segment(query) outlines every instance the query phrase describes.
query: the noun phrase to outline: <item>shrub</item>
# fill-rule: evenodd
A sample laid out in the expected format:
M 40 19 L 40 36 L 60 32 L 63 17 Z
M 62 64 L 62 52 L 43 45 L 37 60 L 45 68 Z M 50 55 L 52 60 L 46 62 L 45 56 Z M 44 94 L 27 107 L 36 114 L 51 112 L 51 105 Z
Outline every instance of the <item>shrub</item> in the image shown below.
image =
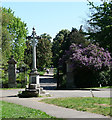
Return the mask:
M 110 78 L 106 79 L 106 72 L 102 72 L 103 71 L 109 71 L 110 69 L 110 62 L 112 58 L 111 57 L 110 53 L 106 50 L 105 50 L 97 45 L 91 44 L 84 48 L 80 45 L 77 45 L 73 43 L 73 44 L 70 46 L 69 51 L 64 52 L 66 53 L 62 58 L 61 60 L 60 58 L 60 64 L 66 63 L 64 62 L 66 61 L 70 61 L 72 66 L 70 67 L 73 67 L 74 71 L 78 71 L 75 76 L 76 77 L 78 82 L 83 84 L 82 85 L 83 87 L 85 82 L 85 86 L 89 86 L 93 85 L 98 86 L 100 84 L 105 84 L 103 83 L 107 84 L 109 83 L 109 79 Z M 105 83 L 104 81 L 105 78 Z M 105 73 L 104 75 L 103 73 L 104 73 Z M 94 83 L 91 83 L 92 82 Z M 86 84 L 87 83 L 89 84 Z
M 7 89 L 8 85 L 8 71 L 4 69 L 0 69 L 0 84 L 2 84 L 2 87 L 6 87 Z

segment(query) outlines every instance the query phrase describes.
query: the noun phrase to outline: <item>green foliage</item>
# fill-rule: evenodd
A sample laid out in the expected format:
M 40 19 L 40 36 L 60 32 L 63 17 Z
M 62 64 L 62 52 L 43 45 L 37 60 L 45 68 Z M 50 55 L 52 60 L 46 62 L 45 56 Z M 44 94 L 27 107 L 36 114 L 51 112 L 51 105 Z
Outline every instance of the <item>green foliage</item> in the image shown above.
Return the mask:
M 7 62 L 9 59 L 11 55 L 13 55 L 15 60 L 17 61 L 17 67 L 21 67 L 21 62 L 23 66 L 27 66 L 22 62 L 24 59 L 24 53 L 26 46 L 26 36 L 28 31 L 27 28 L 26 23 L 22 22 L 22 20 L 14 15 L 14 12 L 9 8 L 10 9 L 2 8 L 1 7 L 2 19 L 2 52 L 1 50 L 2 54 L 2 80 L 4 87 L 8 87 L 8 75 L 7 71 L 8 69 Z
M 14 16 L 14 12 L 9 8 L 10 9 L 2 8 L 2 50 L 3 64 L 6 64 L 8 59 L 9 59 L 10 55 L 14 55 L 15 60 L 18 62 L 22 61 L 24 58 L 24 51 L 26 44 L 25 46 L 26 36 L 28 31 L 27 30 L 26 23 L 22 22 L 20 18 L 16 18 L 18 17 Z
M 111 58 L 110 54 L 106 49 L 106 51 L 102 48 L 98 46 L 91 44 L 86 47 L 83 48 L 82 46 L 74 44 L 73 43 L 70 47 L 69 51 L 66 51 L 65 55 L 63 55 L 62 59 L 60 61 L 61 67 L 63 64 L 63 69 L 67 61 L 69 61 L 70 66 L 74 71 L 74 81 L 76 86 L 79 87 L 91 87 L 100 86 L 101 83 L 103 86 L 112 85 L 110 78 L 110 70 L 111 62 L 110 62 L 112 58 Z
M 112 116 L 112 114 L 110 110 L 112 107 L 110 107 L 110 103 L 111 105 L 110 100 L 112 98 L 101 98 L 93 97 L 95 98 L 89 97 L 77 97 L 73 98 L 58 98 L 50 99 L 46 99 L 40 100 L 43 102 L 56 105 L 59 106 L 72 109 L 75 109 L 79 111 L 85 111 L 94 113 L 101 114 L 107 116 Z
M 18 83 L 17 86 L 17 88 L 24 88 L 26 86 L 20 83 Z
M 7 66 L 3 66 L 5 67 L 1 66 L 0 71 L 0 76 L 1 74 L 0 79 L 0 85 L 2 83 L 3 88 L 4 87 L 8 87 L 8 70 Z
M 54 67 L 57 67 L 58 65 L 59 60 L 62 56 L 67 48 L 69 44 L 69 42 L 67 38 L 67 37 L 70 32 L 70 31 L 66 29 L 64 30 L 59 31 L 59 32 L 53 40 L 52 53 L 53 51 L 53 61 Z
M 72 28 L 72 29 L 68 37 L 69 41 L 70 41 L 70 45 L 73 43 L 78 44 L 76 45 L 80 45 L 84 47 L 88 45 L 89 43 L 90 42 L 85 39 L 85 36 L 82 29 L 82 25 L 81 25 L 79 30 L 75 29 L 77 28 Z M 70 47 L 71 46 L 69 46 L 69 47 Z
M 87 41 L 86 40 L 84 35 L 83 34 L 82 25 L 78 31 L 76 28 L 72 28 L 71 33 L 70 31 L 65 29 L 66 30 L 63 30 L 59 31 L 59 32 L 53 40 L 52 53 L 53 51 L 53 60 L 54 68 L 55 66 L 58 70 L 59 64 L 59 62 L 63 55 L 65 55 L 67 50 L 68 50 L 71 44 L 74 43 L 79 45 L 80 43 L 83 46 L 87 46 L 89 42 Z M 60 69 L 62 72 L 61 76 L 59 72 L 59 75 L 55 75 L 55 76 L 58 80 L 59 85 L 57 86 L 60 87 L 64 88 L 66 85 L 66 64 L 64 64 L 63 67 L 60 68 Z M 63 65 L 61 64 L 60 64 L 61 67 Z
M 45 74 L 45 71 L 39 71 L 39 75 L 42 76 Z
M 43 70 L 43 68 L 48 67 L 50 66 L 52 57 L 51 46 L 52 48 L 51 38 L 52 37 L 48 34 L 45 33 L 41 35 L 41 39 L 38 40 L 37 47 L 37 68 L 39 68 Z
M 67 81 L 66 75 L 61 75 L 60 78 L 61 83 L 60 86 L 62 88 L 66 88 L 66 79 Z
M 33 57 L 32 52 L 32 47 L 29 40 L 27 41 L 26 42 L 26 48 L 24 54 L 24 63 L 28 65 L 30 68 L 31 70 L 32 66 L 32 61 Z
M 70 45 L 73 43 L 77 44 L 81 44 L 82 46 L 86 46 L 88 45 L 88 41 L 86 40 L 84 34 L 83 35 L 82 25 L 78 31 L 76 28 L 72 28 L 71 33 L 70 31 L 65 29 L 66 30 L 63 30 L 59 31 L 59 32 L 53 40 L 53 45 L 52 49 L 53 53 L 53 62 L 55 67 L 58 67 L 59 59 L 63 57 L 62 56 L 66 53 L 64 52 L 69 49 Z
M 26 36 L 28 31 L 26 25 L 26 23 L 22 22 L 21 19 L 15 16 L 13 11 L 9 8 L 10 9 L 2 8 L 1 7 L 2 19 L 2 52 L 1 50 L 2 54 L 2 82 L 3 87 L 8 87 L 8 71 L 7 71 L 8 69 L 7 62 L 9 59 L 11 55 L 13 55 L 15 60 L 17 61 L 17 67 L 21 67 L 21 64 L 22 62 L 25 67 L 25 65 L 22 61 L 24 60 L 24 51 L 26 47 L 25 40 L 26 42 Z
M 91 15 L 89 20 L 88 21 L 90 28 L 89 26 L 87 35 L 89 35 L 88 39 L 92 40 L 91 41 L 96 43 L 96 42 L 100 43 L 98 44 L 104 48 L 108 48 L 108 49 L 112 54 L 112 31 L 111 33 L 112 29 L 112 1 L 110 1 L 104 0 L 106 1 L 102 1 L 102 2 L 99 6 L 95 6 L 93 2 L 89 2 L 89 4 L 91 11 Z
M 24 53 L 26 46 L 25 41 L 26 43 L 26 39 L 27 31 L 26 24 L 23 22 L 22 22 L 20 18 L 15 18 L 14 21 L 14 23 L 12 27 L 13 27 L 13 31 L 12 31 L 14 35 L 13 44 L 12 54 L 14 55 L 15 60 L 17 60 L 18 64 L 19 62 L 24 60 Z
M 52 45 L 51 40 L 51 36 L 48 34 L 45 33 L 41 35 L 41 39 L 38 39 L 38 41 L 36 49 L 37 64 L 37 68 L 41 70 L 43 70 L 44 67 L 49 67 L 51 63 L 52 57 L 52 53 L 51 49 Z M 25 56 L 24 61 L 31 69 L 32 67 L 32 58 L 33 60 L 32 46 L 30 42 L 31 41 L 26 41 L 27 48 L 25 50 L 25 54 L 24 52 Z
M 111 85 L 112 85 L 112 81 L 110 75 L 112 74 L 110 72 L 112 71 L 108 70 L 106 71 L 104 71 L 100 72 L 99 79 L 100 79 L 100 83 L 102 86 Z
M 2 18 L 2 54 L 3 60 L 2 58 L 2 63 L 6 64 L 7 63 L 7 59 L 10 57 L 12 48 L 11 45 L 13 42 L 13 36 L 14 35 L 10 34 L 10 25 L 12 25 L 13 24 L 14 14 L 10 8 L 9 9 L 3 8 L 1 8 Z
M 16 75 L 17 76 L 16 79 L 18 82 L 25 81 L 25 73 L 23 72 L 21 72 Z

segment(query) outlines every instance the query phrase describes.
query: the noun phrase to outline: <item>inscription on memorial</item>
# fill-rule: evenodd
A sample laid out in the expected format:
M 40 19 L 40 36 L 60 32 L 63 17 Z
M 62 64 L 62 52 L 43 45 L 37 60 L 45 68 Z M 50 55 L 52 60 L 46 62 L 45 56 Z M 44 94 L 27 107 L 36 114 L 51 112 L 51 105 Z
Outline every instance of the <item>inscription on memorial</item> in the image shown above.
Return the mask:
M 36 77 L 32 77 L 32 84 L 36 84 Z

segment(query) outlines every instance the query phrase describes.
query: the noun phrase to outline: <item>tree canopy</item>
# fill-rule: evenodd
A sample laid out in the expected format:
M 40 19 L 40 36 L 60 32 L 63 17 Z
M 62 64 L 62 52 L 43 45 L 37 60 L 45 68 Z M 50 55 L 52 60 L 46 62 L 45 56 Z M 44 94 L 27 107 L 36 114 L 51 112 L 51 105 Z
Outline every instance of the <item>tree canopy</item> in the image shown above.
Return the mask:
M 66 29 L 64 30 L 59 31 L 59 32 L 55 37 L 53 40 L 52 53 L 53 51 L 53 62 L 55 67 L 59 66 L 58 65 L 59 60 L 62 56 L 67 48 L 67 47 L 69 43 L 69 40 L 68 42 L 67 37 L 70 32 L 70 31 Z
M 38 39 L 37 45 L 36 48 L 36 52 L 37 64 L 37 68 L 43 70 L 44 67 L 49 67 L 51 65 L 52 57 L 52 53 L 51 49 L 52 45 L 51 40 L 51 36 L 49 34 L 45 33 L 41 35 L 40 34 L 41 39 Z M 25 53 L 24 61 L 31 69 L 32 67 L 32 61 L 33 57 L 32 52 L 32 46 L 29 40 L 27 41 L 26 42 L 27 48 L 25 50 L 24 55 Z
M 88 87 L 99 86 L 99 84 L 106 85 L 112 85 L 112 82 L 110 77 L 110 73 L 111 59 L 112 59 L 110 53 L 106 50 L 104 50 L 104 48 L 97 46 L 99 45 L 90 44 L 86 47 L 82 47 L 81 45 L 77 45 L 73 43 L 70 47 L 68 51 L 63 55 L 62 59 L 60 59 L 60 63 L 63 68 L 65 64 L 67 61 L 70 65 L 70 66 L 74 71 L 75 83 L 77 87 Z
M 26 44 L 25 45 L 26 40 L 26 36 L 28 32 L 26 23 L 23 22 L 20 18 L 15 16 L 13 11 L 9 8 L 9 9 L 4 8 L 0 9 L 2 10 L 2 54 L 3 60 L 2 58 L 2 63 L 5 64 L 7 63 L 7 61 L 12 54 L 18 63 L 24 59 L 24 52 Z
M 90 27 L 89 27 L 87 35 L 89 35 L 88 39 L 90 39 L 93 43 L 97 43 L 95 42 L 99 43 L 100 46 L 106 48 L 112 53 L 112 1 L 104 0 L 106 1 L 102 1 L 102 3 L 98 6 L 94 5 L 94 3 L 89 1 L 89 5 L 91 10 L 91 15 L 89 20 L 88 21 Z
M 56 68 L 58 66 L 59 60 L 64 54 L 66 50 L 68 50 L 71 44 L 73 43 L 78 44 L 83 44 L 81 45 L 86 46 L 87 44 L 87 40 L 86 42 L 85 37 L 83 33 L 82 27 L 82 25 L 78 31 L 76 28 L 72 28 L 71 33 L 70 31 L 65 29 L 66 30 L 63 30 L 59 31 L 59 32 L 53 40 L 53 45 L 52 49 L 53 53 L 53 62 Z
M 45 67 L 49 67 L 51 63 L 52 55 L 52 51 L 51 50 L 52 46 L 51 39 L 52 38 L 49 34 L 45 33 L 41 35 L 41 39 L 38 40 L 37 47 L 37 67 L 43 69 Z

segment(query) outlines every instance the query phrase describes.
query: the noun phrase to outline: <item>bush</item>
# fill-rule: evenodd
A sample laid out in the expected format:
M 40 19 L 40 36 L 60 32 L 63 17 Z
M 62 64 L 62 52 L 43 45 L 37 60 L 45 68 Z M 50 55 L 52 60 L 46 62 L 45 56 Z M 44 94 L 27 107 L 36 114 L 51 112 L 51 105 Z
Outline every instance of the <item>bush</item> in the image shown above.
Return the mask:
M 79 88 L 90 87 L 96 87 L 94 86 L 99 87 L 98 79 L 97 78 L 97 74 L 95 73 L 91 70 L 85 69 L 87 68 L 83 69 L 78 68 L 76 72 L 75 73 L 74 77 L 75 81 L 74 81 L 76 86 Z
M 61 89 L 66 88 L 66 75 L 62 74 L 59 75 L 59 77 L 56 73 L 54 76 L 55 79 L 57 79 L 57 89 Z
M 99 76 L 100 82 L 100 84 L 103 86 L 112 86 L 112 82 L 111 78 L 110 74 L 111 76 L 111 71 L 109 70 L 105 71 L 100 72 Z
M 72 62 L 71 63 L 72 66 L 71 67 L 75 70 L 73 71 L 77 71 L 77 73 L 75 73 L 75 77 L 77 86 L 81 87 L 98 86 L 100 84 L 104 85 L 108 85 L 110 82 L 109 72 L 108 72 L 110 68 L 110 62 L 112 58 L 111 57 L 110 53 L 102 48 L 101 48 L 97 45 L 91 44 L 84 48 L 80 45 L 73 44 L 70 46 L 69 51 L 64 52 L 66 53 L 60 60 L 60 64 L 65 64 L 66 61 Z
M 0 80 L 0 85 L 1 83 L 3 88 L 8 88 L 8 74 L 7 70 L 3 69 L 1 69 L 0 72 L 1 73 Z
M 17 88 L 25 88 L 26 84 L 24 83 L 18 83 L 17 86 Z

